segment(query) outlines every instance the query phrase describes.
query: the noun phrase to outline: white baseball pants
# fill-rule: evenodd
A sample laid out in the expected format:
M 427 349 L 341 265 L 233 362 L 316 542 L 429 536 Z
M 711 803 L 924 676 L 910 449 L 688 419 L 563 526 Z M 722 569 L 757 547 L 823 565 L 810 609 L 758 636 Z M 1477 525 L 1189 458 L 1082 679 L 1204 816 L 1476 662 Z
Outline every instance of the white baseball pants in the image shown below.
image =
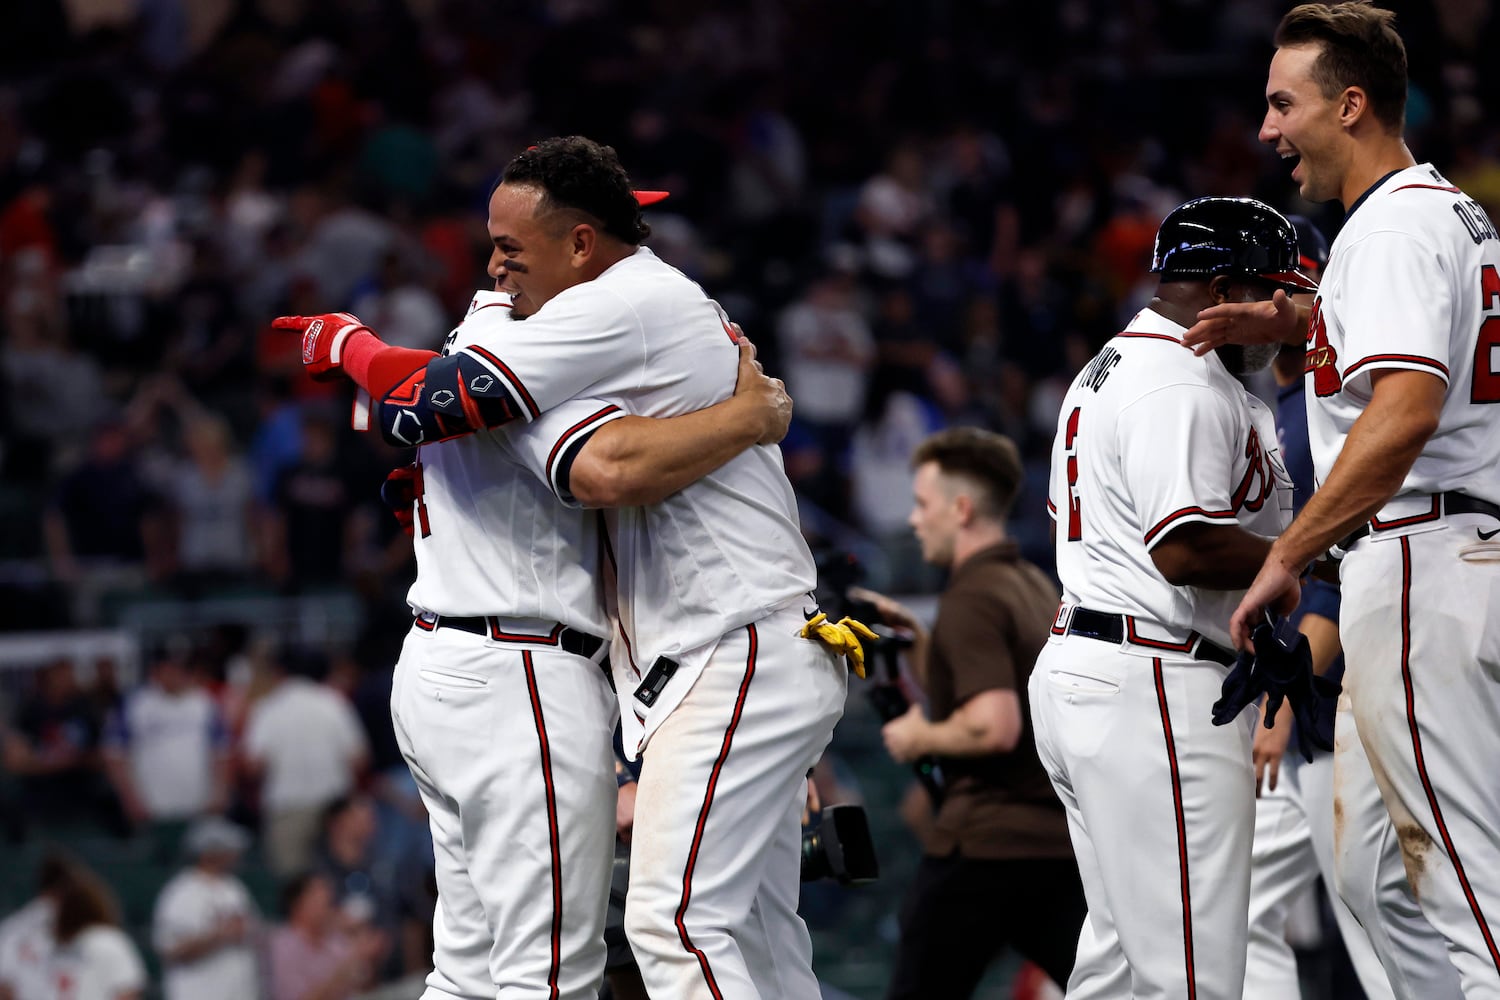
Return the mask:
M 726 635 L 686 696 L 649 739 L 638 789 L 624 927 L 652 1000 L 817 1000 L 821 993 L 811 967 L 811 939 L 796 911 L 800 885 L 800 818 L 806 803 L 806 774 L 825 749 L 845 704 L 847 667 L 817 643 L 795 636 L 805 621 L 795 606 Z
M 1243 984 L 1254 810 L 1251 728 L 1258 715 L 1251 710 L 1224 727 L 1213 726 L 1211 716 L 1227 667 L 1181 656 L 1142 657 L 1087 637 L 1053 638 L 1040 655 L 1028 688 L 1039 756 L 1067 810 L 1071 834 L 1089 908 L 1067 992 L 1068 999 L 1238 1000 Z
M 392 711 L 397 739 L 429 813 L 435 853 L 438 900 L 434 921 L 434 966 L 422 1000 L 594 1000 L 601 985 L 606 952 L 603 934 L 613 853 L 615 784 L 612 740 L 618 705 L 599 665 L 588 659 L 545 647 L 498 641 L 454 629 L 411 630 L 393 676 Z
M 1428 920 L 1447 941 L 1468 1000 L 1500 1000 L 1500 868 L 1500 786 L 1495 765 L 1500 759 L 1500 560 L 1500 546 L 1480 547 L 1479 558 L 1459 552 L 1476 544 L 1475 528 L 1493 527 L 1492 518 L 1458 514 L 1445 519 L 1439 529 L 1399 537 L 1367 538 L 1356 545 L 1343 562 L 1340 630 L 1348 666 L 1346 683 L 1364 750 L 1395 830 L 1412 892 Z

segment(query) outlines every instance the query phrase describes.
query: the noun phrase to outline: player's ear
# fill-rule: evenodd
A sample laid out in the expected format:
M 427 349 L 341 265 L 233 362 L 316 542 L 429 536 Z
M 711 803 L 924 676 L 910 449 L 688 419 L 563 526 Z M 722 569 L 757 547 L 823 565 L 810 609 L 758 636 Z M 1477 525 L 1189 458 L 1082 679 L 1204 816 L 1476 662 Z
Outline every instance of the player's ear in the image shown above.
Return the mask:
M 1351 128 L 1370 111 L 1368 96 L 1363 88 L 1356 86 L 1352 86 L 1345 89 L 1340 98 L 1339 105 L 1340 124 L 1346 128 Z
M 572 228 L 570 236 L 571 265 L 576 268 L 584 266 L 590 259 L 598 244 L 598 234 L 592 225 L 585 223 L 579 223 Z
M 1232 279 L 1227 275 L 1220 274 L 1210 279 L 1208 286 L 1208 291 L 1211 301 L 1216 305 L 1229 301 Z
M 973 522 L 975 511 L 975 503 L 973 497 L 966 493 L 960 493 L 954 498 L 955 508 L 960 526 L 967 526 Z

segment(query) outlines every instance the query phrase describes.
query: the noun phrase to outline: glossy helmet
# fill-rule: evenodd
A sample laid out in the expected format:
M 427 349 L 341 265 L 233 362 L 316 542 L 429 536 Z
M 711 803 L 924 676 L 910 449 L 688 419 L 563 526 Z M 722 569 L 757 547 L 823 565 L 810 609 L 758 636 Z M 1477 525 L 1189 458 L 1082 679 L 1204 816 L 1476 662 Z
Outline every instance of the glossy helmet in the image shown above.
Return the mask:
M 1157 232 L 1151 272 L 1161 274 L 1163 280 L 1207 280 L 1221 274 L 1259 278 L 1293 293 L 1315 291 L 1318 284 L 1300 270 L 1297 232 L 1284 216 L 1264 203 L 1248 198 L 1206 197 L 1187 202 L 1170 212 Z

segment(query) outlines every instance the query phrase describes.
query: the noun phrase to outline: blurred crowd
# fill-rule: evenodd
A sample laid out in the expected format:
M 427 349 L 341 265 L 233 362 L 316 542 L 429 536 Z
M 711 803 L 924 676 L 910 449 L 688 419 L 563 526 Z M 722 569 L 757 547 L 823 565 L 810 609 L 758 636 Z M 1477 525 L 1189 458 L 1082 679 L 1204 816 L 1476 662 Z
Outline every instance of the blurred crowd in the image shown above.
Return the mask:
M 1050 566 L 1042 492 L 1058 403 L 1072 373 L 1146 300 L 1151 239 L 1164 213 L 1191 195 L 1252 195 L 1336 229 L 1339 219 L 1297 200 L 1274 156 L 1255 142 L 1265 59 L 1282 3 L 942 0 L 917 5 L 867 0 L 712 5 L 657 0 L 34 0 L 0 6 L 0 625 L 0 632 L 115 625 L 131 601 L 346 594 L 362 609 L 356 639 L 308 658 L 239 620 L 151 654 L 145 684 L 123 694 L 104 669 L 85 690 L 61 660 L 4 707 L 9 832 L 71 810 L 119 830 L 225 812 L 259 833 L 258 851 L 279 875 L 358 864 L 330 857 L 339 805 L 380 815 L 392 910 L 420 925 L 431 904 L 407 862 L 423 850 L 384 708 L 412 570 L 410 544 L 378 503 L 378 486 L 403 455 L 350 429 L 344 390 L 303 379 L 296 337 L 269 328 L 273 315 L 352 310 L 393 344 L 435 348 L 486 280 L 483 211 L 490 185 L 508 158 L 541 136 L 579 132 L 615 145 L 638 186 L 673 192 L 647 213 L 655 251 L 702 283 L 757 342 L 768 370 L 786 379 L 798 413 L 783 450 L 811 536 L 836 548 L 864 547 L 884 591 L 933 590 L 908 533 L 910 452 L 931 431 L 963 423 L 1000 430 L 1019 444 L 1029 473 L 1011 528 L 1029 559 Z M 1500 212 L 1500 123 L 1481 112 L 1500 95 L 1500 68 L 1485 58 L 1500 29 L 1488 0 L 1394 2 L 1412 59 L 1409 141 L 1493 213 Z M 400 924 L 385 923 L 385 960 L 402 969 Z

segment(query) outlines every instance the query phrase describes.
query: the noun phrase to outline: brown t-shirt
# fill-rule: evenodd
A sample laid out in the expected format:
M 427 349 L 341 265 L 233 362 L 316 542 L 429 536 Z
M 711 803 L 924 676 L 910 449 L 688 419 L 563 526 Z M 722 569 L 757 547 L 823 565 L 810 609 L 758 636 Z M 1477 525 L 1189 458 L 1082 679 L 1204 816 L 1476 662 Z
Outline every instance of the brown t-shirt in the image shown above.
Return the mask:
M 1017 692 L 1024 725 L 1017 745 L 1010 753 L 941 760 L 949 790 L 925 847 L 928 855 L 949 856 L 956 849 L 964 857 L 999 859 L 1072 857 L 1065 813 L 1037 756 L 1026 688 L 1034 663 L 1046 641 L 1060 595 L 1042 569 L 1020 558 L 1017 544 L 1006 541 L 974 553 L 955 570 L 940 602 L 928 652 L 927 683 L 931 719 L 940 722 L 973 695 L 993 688 Z

